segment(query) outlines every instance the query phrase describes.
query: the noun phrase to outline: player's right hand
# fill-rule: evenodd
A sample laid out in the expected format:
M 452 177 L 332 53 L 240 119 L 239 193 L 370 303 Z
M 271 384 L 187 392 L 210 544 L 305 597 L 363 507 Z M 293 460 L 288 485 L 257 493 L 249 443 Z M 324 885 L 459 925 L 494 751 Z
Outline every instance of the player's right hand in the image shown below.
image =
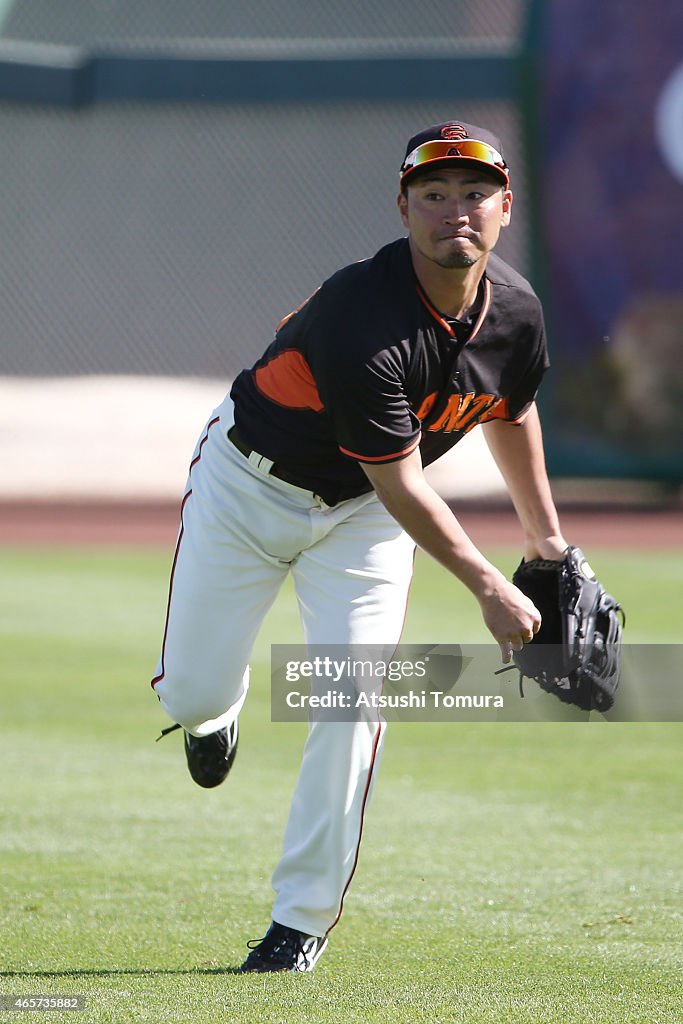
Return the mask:
M 501 576 L 500 580 L 494 587 L 479 598 L 484 622 L 501 649 L 503 663 L 508 664 L 512 658 L 512 652 L 520 650 L 524 644 L 531 641 L 541 627 L 541 614 L 530 599 L 511 583 Z

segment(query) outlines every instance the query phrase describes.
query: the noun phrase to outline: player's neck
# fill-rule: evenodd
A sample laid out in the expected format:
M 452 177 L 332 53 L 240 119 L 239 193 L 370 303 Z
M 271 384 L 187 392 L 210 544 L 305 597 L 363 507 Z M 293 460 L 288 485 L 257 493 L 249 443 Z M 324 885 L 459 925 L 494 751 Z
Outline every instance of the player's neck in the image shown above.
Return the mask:
M 485 271 L 488 260 L 487 255 L 483 256 L 474 264 L 465 268 L 446 268 L 442 267 L 413 250 L 412 255 L 414 269 L 420 285 L 433 306 L 443 314 L 460 319 L 464 318 L 475 303 L 479 292 L 479 286 Z

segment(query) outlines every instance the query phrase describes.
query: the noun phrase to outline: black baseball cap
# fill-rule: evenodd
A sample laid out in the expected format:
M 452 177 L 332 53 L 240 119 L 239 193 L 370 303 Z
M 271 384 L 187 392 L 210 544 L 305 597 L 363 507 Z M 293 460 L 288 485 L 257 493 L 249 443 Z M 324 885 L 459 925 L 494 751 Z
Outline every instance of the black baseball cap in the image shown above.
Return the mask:
M 495 135 L 486 129 L 458 120 L 453 120 L 432 126 L 415 135 L 409 140 L 400 173 L 400 182 L 402 187 L 425 169 L 441 166 L 476 166 L 495 177 L 507 188 L 509 184 L 509 171 L 503 155 L 501 142 Z

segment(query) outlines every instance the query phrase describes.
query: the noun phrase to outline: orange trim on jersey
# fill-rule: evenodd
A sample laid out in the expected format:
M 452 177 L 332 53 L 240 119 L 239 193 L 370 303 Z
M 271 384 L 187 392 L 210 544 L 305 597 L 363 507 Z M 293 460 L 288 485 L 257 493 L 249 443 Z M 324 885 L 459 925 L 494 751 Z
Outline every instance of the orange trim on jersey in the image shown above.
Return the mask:
M 254 373 L 254 380 L 260 392 L 266 397 L 284 407 L 292 409 L 310 409 L 316 412 L 324 411 L 324 407 L 309 365 L 300 351 L 289 349 L 280 353 L 263 366 L 256 369 Z
M 518 417 L 511 419 L 509 417 L 509 398 L 506 397 L 499 400 L 482 418 L 480 422 L 485 422 L 494 419 L 500 419 L 512 425 L 522 425 L 529 415 L 534 404 L 533 399 Z
M 484 297 L 481 309 L 477 320 L 468 339 L 468 345 L 476 337 L 482 325 L 490 307 L 491 299 L 491 285 L 489 280 L 485 276 L 484 281 Z
M 453 328 L 430 302 L 420 285 L 418 283 L 417 288 L 418 294 L 421 300 L 430 313 L 448 333 L 450 337 L 454 337 L 455 333 Z
M 282 318 L 278 325 L 276 330 L 278 331 L 297 313 L 307 304 L 320 289 L 321 285 L 317 287 L 311 295 L 307 298 L 295 309 Z
M 339 446 L 340 451 L 344 454 L 352 457 L 362 462 L 375 463 L 390 461 L 409 454 L 420 445 L 421 435 L 418 435 L 417 439 L 404 449 L 394 453 L 382 456 L 371 457 L 358 454 Z
M 468 339 L 469 344 L 479 332 L 490 307 L 491 299 L 491 285 L 489 279 L 484 277 L 484 297 L 481 309 L 478 317 Z M 418 293 L 421 300 L 430 313 L 448 333 L 450 337 L 454 337 L 455 333 L 453 328 L 443 316 L 431 303 L 419 284 L 417 286 Z
M 531 401 L 528 406 L 517 418 L 511 419 L 508 418 L 508 400 L 505 398 L 505 405 L 504 409 L 505 413 L 505 421 L 513 425 L 520 425 L 524 423 L 530 413 L 535 402 Z

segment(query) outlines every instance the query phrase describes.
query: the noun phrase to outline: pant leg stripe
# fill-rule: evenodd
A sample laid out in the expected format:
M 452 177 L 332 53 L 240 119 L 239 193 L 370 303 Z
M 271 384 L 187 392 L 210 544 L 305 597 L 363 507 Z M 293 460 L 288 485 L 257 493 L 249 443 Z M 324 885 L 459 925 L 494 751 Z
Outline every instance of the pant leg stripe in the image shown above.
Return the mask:
M 378 722 L 377 734 L 374 741 L 371 761 L 361 807 L 359 834 L 352 869 L 341 896 L 339 911 L 328 932 L 332 930 L 336 925 L 341 917 L 343 910 L 345 897 L 354 876 L 357 866 L 360 852 L 360 848 L 363 832 L 365 810 L 369 794 L 378 751 L 383 729 L 383 724 L 380 719 Z
M 341 918 L 344 906 L 344 900 L 355 873 L 358 862 L 363 831 L 365 810 L 370 791 L 379 745 L 384 727 L 380 715 L 378 721 L 378 730 L 374 741 L 370 767 L 361 807 L 359 834 L 352 870 L 344 888 L 341 898 L 339 911 L 328 932 L 332 930 Z M 413 556 L 413 567 L 406 597 L 403 621 L 401 629 L 402 634 L 407 613 L 409 595 L 414 573 L 415 550 Z
M 176 545 L 170 577 L 169 591 L 161 653 L 161 670 L 160 674 L 154 677 L 151 682 L 152 688 L 164 678 L 165 674 L 165 654 L 170 615 L 170 611 L 173 593 L 174 578 L 179 555 L 181 542 L 184 534 L 183 514 L 186 502 L 191 496 L 193 490 L 189 490 L 185 495 L 181 507 L 181 524 Z
M 161 673 L 152 679 L 151 684 L 152 688 L 165 677 L 165 655 L 173 590 L 174 578 L 179 555 L 181 542 L 184 534 L 184 528 L 183 517 L 185 506 L 192 493 L 191 487 L 183 497 L 180 513 L 180 527 L 171 570 L 169 590 L 160 662 L 161 662 Z M 199 443 L 196 456 L 192 460 L 190 464 L 190 473 L 201 458 L 203 446 L 208 439 L 210 429 L 219 421 L 220 417 L 214 417 L 207 425 L 204 435 Z

